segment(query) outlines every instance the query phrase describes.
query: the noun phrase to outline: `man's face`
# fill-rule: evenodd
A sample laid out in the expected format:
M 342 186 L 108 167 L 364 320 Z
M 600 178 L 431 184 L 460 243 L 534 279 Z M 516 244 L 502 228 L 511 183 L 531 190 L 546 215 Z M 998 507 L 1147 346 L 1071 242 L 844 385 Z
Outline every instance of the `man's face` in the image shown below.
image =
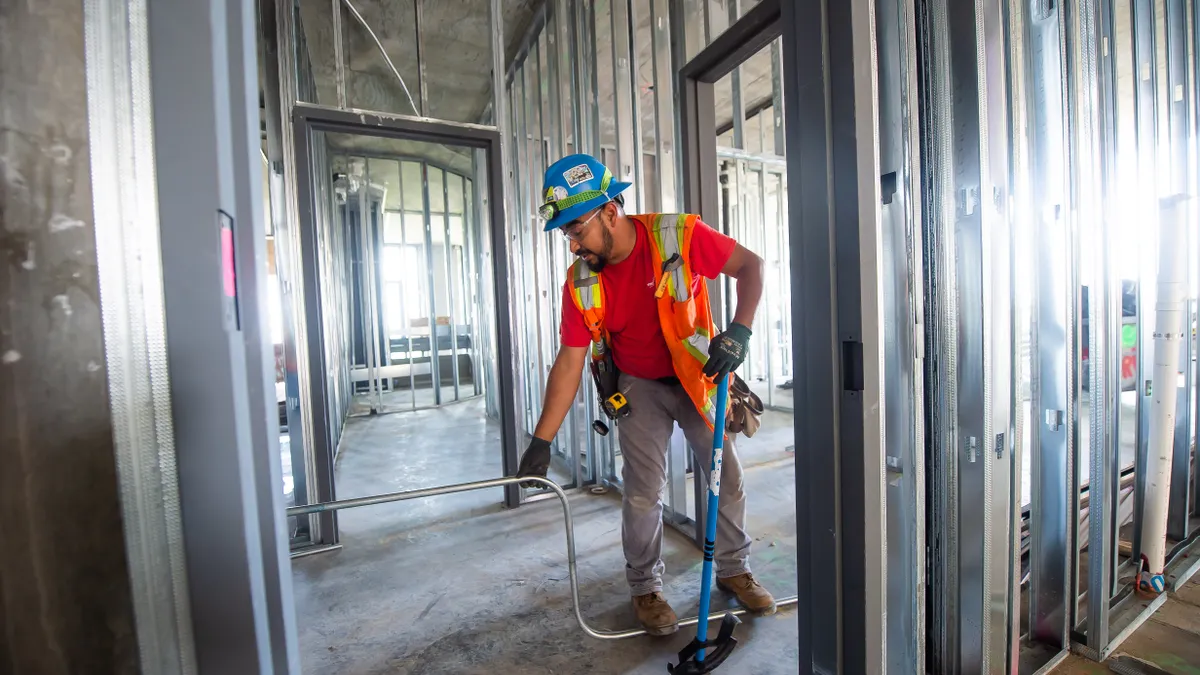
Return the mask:
M 561 229 L 570 242 L 570 249 L 572 253 L 586 262 L 593 271 L 600 272 L 611 260 L 614 241 L 610 227 L 616 207 L 609 209 L 609 203 L 569 223 Z

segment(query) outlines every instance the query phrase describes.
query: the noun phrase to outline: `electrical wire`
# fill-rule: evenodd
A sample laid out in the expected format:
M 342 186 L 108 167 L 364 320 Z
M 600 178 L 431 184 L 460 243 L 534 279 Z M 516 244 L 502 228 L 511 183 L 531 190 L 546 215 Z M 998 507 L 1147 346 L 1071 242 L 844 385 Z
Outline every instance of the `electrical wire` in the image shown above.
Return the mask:
M 422 116 L 403 78 L 394 64 L 386 52 L 380 40 L 367 22 L 350 0 L 342 0 L 343 3 L 366 30 L 379 49 L 384 59 L 398 80 L 416 116 Z

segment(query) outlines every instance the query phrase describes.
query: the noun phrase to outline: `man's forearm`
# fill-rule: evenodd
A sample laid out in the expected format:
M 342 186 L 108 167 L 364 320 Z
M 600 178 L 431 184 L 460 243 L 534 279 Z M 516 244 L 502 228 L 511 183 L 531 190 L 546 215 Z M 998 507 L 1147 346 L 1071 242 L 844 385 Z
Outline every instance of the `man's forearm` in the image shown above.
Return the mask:
M 763 268 L 761 259 L 755 257 L 751 264 L 747 264 L 736 276 L 736 289 L 737 301 L 733 321 L 747 327 L 752 327 L 755 315 L 763 290 Z
M 545 398 L 543 408 L 534 432 L 535 437 L 548 441 L 552 441 L 561 426 L 574 401 L 580 385 L 582 369 L 577 360 L 565 357 L 564 353 L 560 351 L 560 355 L 555 361 L 548 378 Z

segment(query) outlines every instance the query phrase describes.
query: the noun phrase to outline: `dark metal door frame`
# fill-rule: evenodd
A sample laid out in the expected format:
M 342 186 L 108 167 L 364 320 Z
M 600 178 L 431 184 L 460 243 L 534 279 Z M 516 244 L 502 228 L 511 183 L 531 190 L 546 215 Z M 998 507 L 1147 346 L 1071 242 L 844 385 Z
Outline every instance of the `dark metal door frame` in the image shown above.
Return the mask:
M 312 181 L 311 150 L 314 133 L 327 132 L 374 136 L 481 149 L 486 152 L 488 190 L 494 193 L 504 188 L 499 132 L 487 127 L 376 113 L 353 112 L 311 104 L 296 103 L 292 111 L 296 164 L 296 182 L 299 211 L 299 232 L 308 350 L 308 367 L 312 373 L 326 373 L 320 279 L 316 248 L 316 204 Z M 488 203 L 493 265 L 493 282 L 495 289 L 498 391 L 502 426 L 503 475 L 514 475 L 518 464 L 512 342 L 509 331 L 511 310 L 507 266 L 501 262 L 507 259 L 504 200 L 493 194 Z M 328 422 L 324 415 L 329 401 L 323 378 L 313 377 L 309 394 L 314 418 L 312 445 L 317 475 L 308 478 L 317 485 L 317 499 L 323 502 L 335 500 L 333 449 L 329 443 Z M 323 513 L 316 516 L 320 521 L 317 546 L 337 544 L 336 514 Z M 504 487 L 504 502 L 507 507 L 516 507 L 520 501 L 519 487 L 511 485 Z
M 714 40 L 681 68 L 678 74 L 681 140 L 680 154 L 682 170 L 683 203 L 686 211 L 714 218 L 719 209 L 718 160 L 716 149 L 715 84 L 741 64 L 780 37 L 782 28 L 780 0 L 763 0 Z
M 780 0 L 766 0 L 753 8 L 679 69 L 678 76 L 680 123 L 680 153 L 683 209 L 687 212 L 698 214 L 709 223 L 719 223 L 719 187 L 715 113 L 715 84 L 749 58 L 771 44 L 780 34 Z M 673 524 L 692 536 L 697 546 L 703 547 L 707 494 L 703 481 L 695 480 L 692 485 L 696 516 L 691 523 Z M 708 281 L 710 295 L 716 299 L 711 303 L 714 322 L 721 327 L 726 321 L 721 285 L 714 281 Z M 677 466 L 690 465 L 691 450 L 671 464 Z M 703 456 L 703 449 L 699 449 L 698 456 Z
M 782 36 L 785 128 L 787 154 L 793 327 L 792 344 L 795 369 L 795 436 L 806 440 L 804 451 L 795 453 L 798 565 L 798 659 L 801 672 L 866 672 L 867 609 L 879 605 L 868 596 L 863 562 L 869 548 L 863 523 L 866 516 L 862 374 L 863 336 L 859 241 L 859 175 L 863 170 L 858 145 L 875 141 L 861 137 L 857 128 L 852 3 L 841 0 L 762 0 L 678 71 L 683 206 L 688 212 L 711 216 L 718 212 L 718 194 L 714 84 L 740 64 Z M 703 514 L 703 497 L 697 480 L 697 514 Z M 718 324 L 725 320 L 720 307 L 713 307 Z

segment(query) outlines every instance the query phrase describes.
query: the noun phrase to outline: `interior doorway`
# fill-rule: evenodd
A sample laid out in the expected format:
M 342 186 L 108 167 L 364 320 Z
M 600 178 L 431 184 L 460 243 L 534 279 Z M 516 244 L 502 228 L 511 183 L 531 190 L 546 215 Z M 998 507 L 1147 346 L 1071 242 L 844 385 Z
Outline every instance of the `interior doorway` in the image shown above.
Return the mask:
M 484 393 L 487 361 L 483 336 L 493 331 L 492 311 L 479 291 L 480 225 L 469 156 L 458 161 L 467 167 L 442 167 L 424 158 L 339 151 L 331 157 L 334 185 L 335 212 L 345 236 L 344 256 L 351 296 L 348 309 L 352 397 L 349 416 L 412 411 L 470 400 Z M 328 140 L 336 147 L 349 146 L 354 136 L 333 133 Z
M 376 494 L 510 474 L 516 467 L 518 452 L 513 423 L 512 362 L 507 327 L 510 315 L 506 267 L 504 235 L 491 225 L 502 222 L 502 199 L 492 199 L 490 186 L 500 186 L 498 133 L 476 127 L 387 116 L 362 116 L 317 106 L 298 106 L 295 140 L 299 210 L 298 247 L 305 315 L 302 325 L 307 341 L 307 390 L 302 392 L 312 413 L 301 462 L 293 462 L 293 474 L 302 477 L 307 493 L 294 499 L 297 504 Z M 307 516 L 309 537 L 293 543 L 293 551 L 335 546 L 344 527 L 330 512 Z M 520 498 L 514 486 L 495 493 L 478 492 L 468 498 L 515 507 Z M 437 411 L 452 404 L 462 409 L 445 415 Z
M 787 174 L 785 157 L 775 155 L 753 155 L 718 146 L 722 209 L 723 230 L 763 258 L 765 269 L 764 295 L 754 324 L 749 354 L 740 374 L 758 392 L 766 408 L 789 412 L 794 410 L 792 392 L 793 372 L 791 341 L 792 319 L 791 312 L 789 234 L 787 223 Z M 727 316 L 732 316 L 734 309 L 735 287 L 726 279 L 725 295 Z

